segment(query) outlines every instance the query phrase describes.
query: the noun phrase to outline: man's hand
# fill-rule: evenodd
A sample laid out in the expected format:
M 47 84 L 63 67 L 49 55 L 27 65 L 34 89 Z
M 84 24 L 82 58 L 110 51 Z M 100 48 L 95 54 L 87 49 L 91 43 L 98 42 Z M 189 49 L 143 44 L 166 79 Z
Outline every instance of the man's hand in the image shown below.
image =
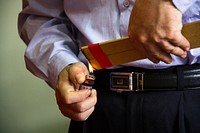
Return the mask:
M 131 14 L 130 18 L 129 27 L 129 36 L 134 43 L 136 48 L 137 49 L 154 63 L 159 63 L 159 61 L 162 61 L 168 64 L 172 62 L 172 59 L 170 54 L 173 54 L 182 58 L 185 58 L 190 47 L 190 45 L 187 39 L 181 34 L 182 24 L 182 15 L 180 11 L 172 4 L 171 0 L 136 0 L 136 2 Z
M 95 90 L 91 90 L 85 89 L 79 90 L 79 85 L 85 81 L 85 75 L 88 74 L 88 71 L 85 65 L 84 64 L 79 62 L 66 67 L 62 71 L 59 75 L 56 91 L 56 97 L 57 103 L 62 114 L 65 116 L 78 121 L 82 121 L 87 119 L 90 116 L 94 109 L 94 107 L 97 101 L 96 92 Z

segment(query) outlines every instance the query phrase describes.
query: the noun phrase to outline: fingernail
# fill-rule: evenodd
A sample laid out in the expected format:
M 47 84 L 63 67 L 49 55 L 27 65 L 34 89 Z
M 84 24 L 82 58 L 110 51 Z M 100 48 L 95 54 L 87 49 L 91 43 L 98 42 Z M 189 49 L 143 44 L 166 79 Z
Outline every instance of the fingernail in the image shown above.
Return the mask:
M 185 58 L 186 58 L 187 54 L 187 52 L 186 52 L 180 57 Z
M 77 83 L 82 83 L 80 82 L 84 81 L 84 74 L 82 73 L 80 73 L 76 75 L 76 79 Z
M 94 89 L 92 89 L 92 94 L 94 95 L 95 94 L 96 96 L 96 90 Z
M 92 93 L 90 89 L 88 89 L 87 88 L 86 95 L 90 95 Z

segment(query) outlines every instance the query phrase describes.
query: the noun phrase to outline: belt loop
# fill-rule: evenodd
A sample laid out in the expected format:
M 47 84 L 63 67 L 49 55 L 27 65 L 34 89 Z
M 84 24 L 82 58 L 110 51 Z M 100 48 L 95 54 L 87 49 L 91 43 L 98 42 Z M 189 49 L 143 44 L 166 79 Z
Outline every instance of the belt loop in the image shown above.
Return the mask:
M 177 90 L 183 91 L 182 90 L 184 89 L 184 78 L 183 67 L 177 67 Z

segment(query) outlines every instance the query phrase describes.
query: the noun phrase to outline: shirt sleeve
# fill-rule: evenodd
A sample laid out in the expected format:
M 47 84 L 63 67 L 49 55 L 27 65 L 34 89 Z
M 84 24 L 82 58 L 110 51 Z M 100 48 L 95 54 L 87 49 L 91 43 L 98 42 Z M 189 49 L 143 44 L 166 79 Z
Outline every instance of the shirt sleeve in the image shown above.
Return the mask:
M 25 60 L 27 69 L 40 78 L 44 79 L 52 88 L 55 88 L 58 75 L 63 68 L 68 65 L 75 62 L 79 61 L 78 55 L 79 53 L 78 43 L 76 40 L 77 34 L 77 30 L 69 20 L 64 13 L 63 6 L 63 0 L 23 0 L 23 9 L 18 18 L 18 28 L 20 36 L 27 46 L 25 53 Z
M 178 9 L 183 13 L 185 13 L 187 10 L 189 8 L 197 1 L 199 0 L 172 0 L 173 3 L 177 8 Z

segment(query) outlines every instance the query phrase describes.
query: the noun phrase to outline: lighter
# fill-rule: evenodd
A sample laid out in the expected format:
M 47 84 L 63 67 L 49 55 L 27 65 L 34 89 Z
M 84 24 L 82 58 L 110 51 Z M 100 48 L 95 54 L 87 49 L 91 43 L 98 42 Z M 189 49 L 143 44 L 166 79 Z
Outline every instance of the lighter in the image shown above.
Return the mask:
M 90 89 L 91 90 L 94 83 L 95 77 L 94 75 L 86 75 L 85 80 L 82 84 L 81 83 L 80 89 Z
M 93 74 L 93 69 L 91 65 L 91 64 L 88 63 L 90 73 L 88 74 L 90 75 L 86 75 L 85 80 L 82 84 L 81 83 L 80 89 L 88 89 L 92 90 L 92 86 L 93 86 L 95 80 L 95 76 Z

